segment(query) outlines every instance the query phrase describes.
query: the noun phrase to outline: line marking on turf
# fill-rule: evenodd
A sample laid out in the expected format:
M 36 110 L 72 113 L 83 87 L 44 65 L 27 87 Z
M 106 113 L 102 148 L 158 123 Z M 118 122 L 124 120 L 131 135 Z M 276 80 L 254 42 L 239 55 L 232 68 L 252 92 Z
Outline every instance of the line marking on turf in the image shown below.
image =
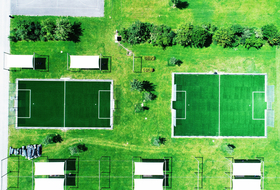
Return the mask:
M 252 120 L 265 120 L 265 118 L 254 118 L 254 93 L 265 93 L 265 91 L 253 91 L 252 94 Z
M 183 118 L 177 118 L 176 116 L 176 119 L 186 119 L 187 105 L 187 92 L 185 91 L 176 91 L 177 94 L 177 92 L 181 92 L 185 93 L 185 117 Z M 177 115 L 177 114 L 176 113 L 176 115 Z
M 18 91 L 29 91 L 29 116 L 27 117 L 17 117 L 21 119 L 22 119 L 26 118 L 25 119 L 31 118 L 31 89 L 18 89 Z M 18 106 L 17 104 L 17 108 L 18 110 Z
M 98 93 L 98 119 L 112 119 L 110 118 L 104 118 L 100 117 L 100 92 L 102 91 L 111 93 L 110 92 L 112 91 L 108 90 L 99 90 Z
M 217 136 L 220 136 L 220 74 L 219 76 L 219 106 L 218 113 L 219 111 L 218 118 L 218 127 L 219 135 Z
M 65 112 L 66 108 L 65 110 L 66 104 L 66 81 L 64 81 L 64 129 L 65 127 L 65 116 L 66 116 Z

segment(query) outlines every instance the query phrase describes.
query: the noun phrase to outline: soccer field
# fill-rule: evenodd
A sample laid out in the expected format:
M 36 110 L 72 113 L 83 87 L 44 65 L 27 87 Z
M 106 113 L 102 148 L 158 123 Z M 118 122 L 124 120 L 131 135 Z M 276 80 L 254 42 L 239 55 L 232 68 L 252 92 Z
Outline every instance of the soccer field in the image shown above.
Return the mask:
M 187 137 L 191 136 L 206 137 L 266 137 L 265 114 L 265 110 L 267 109 L 266 94 L 266 88 L 267 74 L 201 74 L 173 73 L 172 112 L 172 136 L 177 137 Z
M 16 127 L 33 128 L 84 128 L 82 129 L 89 128 L 107 128 L 111 129 L 113 125 L 113 81 L 109 80 L 53 80 L 51 79 L 47 80 L 17 79 L 17 123 Z

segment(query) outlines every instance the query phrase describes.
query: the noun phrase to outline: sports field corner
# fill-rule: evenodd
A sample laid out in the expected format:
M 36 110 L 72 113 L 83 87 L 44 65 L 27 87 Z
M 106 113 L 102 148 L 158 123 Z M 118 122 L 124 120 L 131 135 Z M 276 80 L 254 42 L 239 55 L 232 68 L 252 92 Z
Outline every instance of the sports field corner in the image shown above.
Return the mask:
M 267 99 L 267 74 L 256 74 L 240 73 L 236 74 L 216 73 L 212 74 L 198 73 L 172 73 L 172 116 L 172 137 L 187 137 L 191 138 L 195 137 L 204 138 L 266 138 L 267 134 L 266 117 L 267 105 L 270 100 Z

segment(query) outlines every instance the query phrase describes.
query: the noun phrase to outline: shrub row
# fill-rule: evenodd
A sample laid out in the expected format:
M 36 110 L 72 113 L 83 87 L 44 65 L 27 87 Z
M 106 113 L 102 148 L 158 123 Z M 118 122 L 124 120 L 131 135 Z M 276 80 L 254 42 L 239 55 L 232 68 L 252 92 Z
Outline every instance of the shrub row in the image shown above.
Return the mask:
M 179 27 L 176 31 L 176 33 L 169 27 L 165 25 L 156 25 L 148 23 L 144 23 L 137 21 L 127 28 L 123 28 L 120 32 L 122 36 L 124 42 L 133 45 L 147 42 L 157 46 L 161 46 L 163 47 L 179 44 L 185 47 L 189 46 L 198 48 L 207 47 L 213 43 L 219 45 L 223 47 L 236 47 L 241 45 L 249 49 L 249 48 L 254 47 L 258 49 L 262 47 L 266 42 L 271 46 L 280 45 L 280 33 L 276 26 L 272 24 L 266 25 L 260 28 L 252 27 L 245 27 L 238 24 L 235 24 L 230 27 L 223 27 L 219 28 L 213 25 L 209 24 L 204 24 L 200 26 L 196 26 L 192 24 L 184 24 Z
M 54 22 L 49 19 L 42 20 L 39 24 L 39 22 L 30 22 L 32 21 L 21 20 L 16 23 L 16 27 L 13 28 L 10 33 L 9 39 L 14 42 L 26 40 L 24 41 L 49 41 L 53 40 L 62 41 L 72 41 L 77 42 L 79 41 L 79 37 L 82 33 L 81 27 L 81 23 L 77 23 L 71 24 L 67 17 L 60 17 Z

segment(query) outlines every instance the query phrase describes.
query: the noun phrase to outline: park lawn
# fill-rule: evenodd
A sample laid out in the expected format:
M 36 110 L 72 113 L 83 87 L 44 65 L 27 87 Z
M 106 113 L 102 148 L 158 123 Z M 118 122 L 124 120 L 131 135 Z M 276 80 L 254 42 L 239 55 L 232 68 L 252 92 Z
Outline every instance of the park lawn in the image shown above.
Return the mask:
M 204 189 L 222 189 L 229 186 L 229 177 L 224 173 L 229 171 L 228 161 L 224 157 L 246 158 L 265 157 L 265 189 L 276 189 L 279 182 L 279 173 L 280 165 L 278 161 L 279 155 L 279 139 L 278 116 L 275 114 L 275 128 L 268 127 L 268 138 L 262 139 L 171 139 L 171 72 L 203 72 L 207 73 L 216 71 L 228 73 L 268 73 L 268 85 L 275 85 L 276 93 L 273 108 L 277 114 L 279 109 L 277 96 L 279 92 L 279 79 L 276 75 L 279 71 L 280 51 L 267 45 L 259 50 L 253 49 L 248 50 L 241 47 L 225 49 L 215 45 L 203 49 L 191 48 L 184 48 L 178 45 L 164 49 L 147 44 L 133 46 L 123 44 L 138 56 L 152 55 L 156 57 L 155 61 L 142 61 L 142 67 L 152 67 L 156 71 L 152 73 L 132 73 L 132 57 L 126 56 L 126 52 L 114 42 L 114 31 L 128 26 L 136 20 L 160 24 L 166 24 L 175 30 L 181 24 L 188 22 L 199 24 L 206 22 L 210 22 L 220 27 L 238 23 L 243 25 L 260 27 L 273 22 L 276 26 L 280 17 L 277 9 L 279 3 L 275 1 L 257 2 L 252 0 L 218 1 L 201 1 L 190 0 L 188 8 L 179 10 L 170 7 L 167 0 L 159 1 L 138 0 L 134 1 L 124 0 L 105 0 L 105 17 L 101 18 L 69 17 L 72 22 L 81 22 L 84 30 L 79 42 L 23 42 L 11 43 L 11 54 L 34 54 L 49 55 L 49 72 L 42 72 L 35 70 L 23 70 L 19 72 L 11 72 L 10 82 L 14 83 L 16 78 L 64 78 L 69 77 L 73 79 L 114 79 L 114 96 L 115 100 L 114 125 L 114 130 L 35 130 L 26 129 L 16 130 L 13 125 L 9 125 L 9 146 L 18 147 L 24 145 L 41 143 L 46 135 L 52 133 L 60 133 L 63 139 L 62 143 L 48 145 L 43 147 L 43 156 L 50 158 L 60 159 L 70 158 L 68 147 L 79 142 L 86 144 L 89 150 L 79 155 L 79 180 L 78 185 L 80 189 L 98 189 L 98 160 L 103 156 L 110 156 L 112 161 L 111 174 L 111 189 L 131 189 L 132 183 L 132 169 L 131 160 L 133 156 L 140 156 L 144 158 L 154 158 L 173 157 L 172 189 L 193 189 L 197 183 L 197 178 L 194 173 L 197 169 L 197 162 L 194 157 L 203 157 L 204 162 L 203 185 Z M 75 55 L 101 55 L 112 56 L 112 64 L 111 73 L 103 73 L 89 70 L 78 72 L 67 71 L 67 53 Z M 134 111 L 134 105 L 142 102 L 142 94 L 138 92 L 131 92 L 129 82 L 134 79 L 145 80 L 157 85 L 154 93 L 158 96 L 154 101 L 145 103 L 150 109 L 137 115 Z M 20 158 L 19 174 L 20 178 L 20 189 L 29 189 L 32 182 L 31 161 Z M 159 147 L 152 146 L 151 139 L 157 136 L 166 137 L 166 144 Z M 180 66 L 167 66 L 167 60 L 174 55 L 184 63 Z M 41 20 L 47 18 L 56 19 L 56 17 L 39 17 L 17 16 L 12 21 L 12 27 L 18 19 Z M 222 147 L 229 143 L 237 147 L 232 154 L 226 153 Z M 9 187 L 15 186 L 17 176 L 14 172 L 9 175 Z M 8 170 L 17 170 L 15 164 L 10 164 Z

